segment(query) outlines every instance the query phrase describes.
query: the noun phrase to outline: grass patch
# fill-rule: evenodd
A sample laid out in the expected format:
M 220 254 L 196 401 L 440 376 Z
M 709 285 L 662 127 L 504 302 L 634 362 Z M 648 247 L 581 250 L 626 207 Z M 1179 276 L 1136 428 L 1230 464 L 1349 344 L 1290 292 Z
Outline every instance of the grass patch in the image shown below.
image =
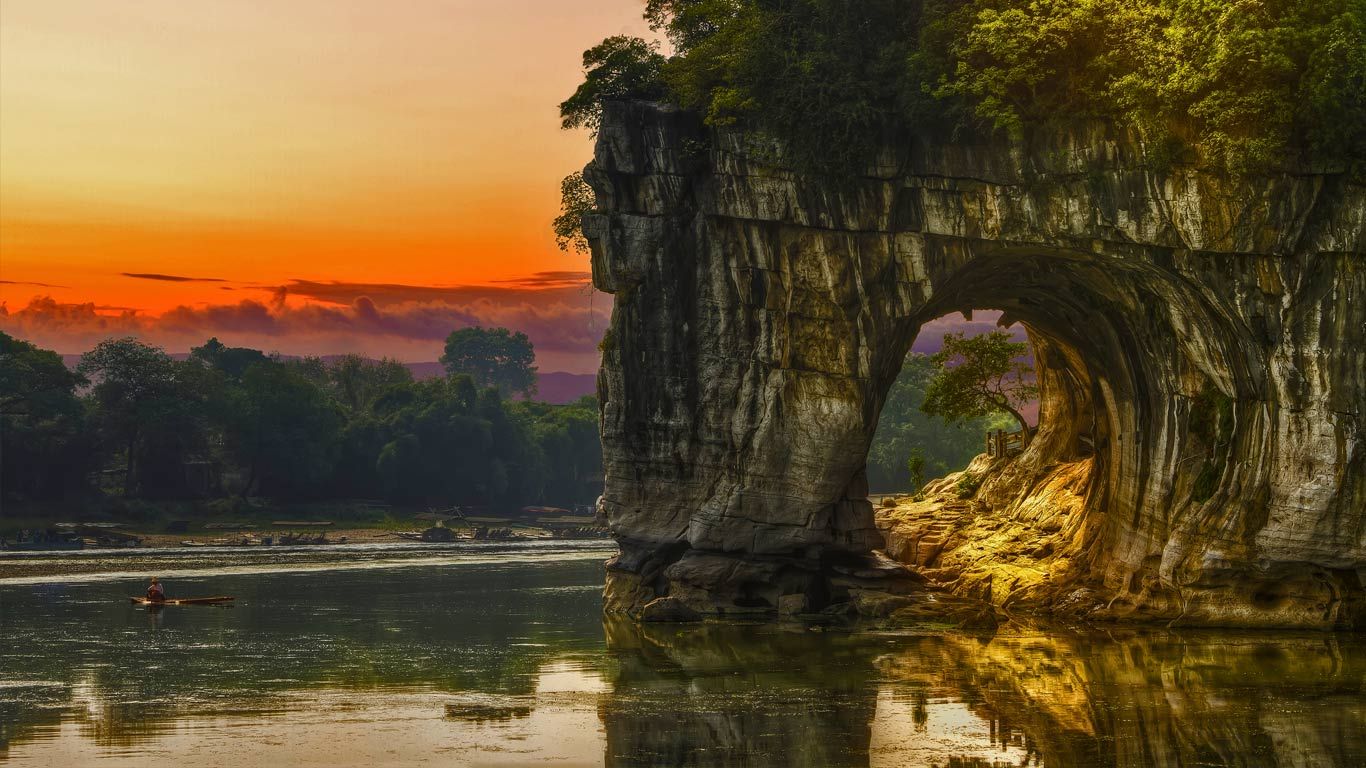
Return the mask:
M 984 478 L 982 476 L 975 473 L 964 471 L 955 485 L 956 492 L 959 499 L 968 499 L 975 495 L 982 483 Z

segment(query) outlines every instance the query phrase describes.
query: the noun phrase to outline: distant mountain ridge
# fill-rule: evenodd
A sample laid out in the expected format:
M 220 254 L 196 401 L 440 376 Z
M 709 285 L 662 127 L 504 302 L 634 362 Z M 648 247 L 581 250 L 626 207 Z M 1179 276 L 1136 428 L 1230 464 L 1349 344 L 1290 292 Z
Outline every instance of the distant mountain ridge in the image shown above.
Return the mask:
M 533 400 L 555 404 L 565 404 L 596 393 L 596 375 L 556 371 L 552 372 L 537 372 L 537 393 Z M 445 375 L 445 370 L 441 363 L 435 361 L 404 363 L 416 380 L 424 380 Z M 75 369 L 80 360 L 80 354 L 60 354 L 67 368 Z M 321 355 L 321 359 L 328 364 L 340 360 L 345 355 Z M 184 360 L 189 357 L 188 353 L 169 353 L 173 359 Z M 280 355 L 281 359 L 296 360 L 302 358 L 294 355 Z

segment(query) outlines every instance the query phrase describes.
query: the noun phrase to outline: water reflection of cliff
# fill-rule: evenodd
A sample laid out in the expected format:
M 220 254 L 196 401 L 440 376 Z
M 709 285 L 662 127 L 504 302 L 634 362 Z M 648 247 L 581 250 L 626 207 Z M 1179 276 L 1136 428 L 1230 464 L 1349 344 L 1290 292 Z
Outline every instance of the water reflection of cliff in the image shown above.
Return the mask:
M 989 639 L 960 635 L 903 636 L 786 631 L 770 627 L 702 626 L 685 628 L 608 623 L 608 644 L 618 661 L 617 673 L 598 709 L 607 734 L 607 766 L 1021 765 L 1072 766 L 1306 765 L 1351 766 L 1366 764 L 1366 651 L 1359 636 L 1104 634 L 1003 632 Z
M 979 693 L 986 707 L 1007 716 L 1022 728 L 1048 765 L 1154 766 L 1203 765 L 1361 765 L 1366 758 L 1366 655 L 1360 638 L 1330 636 L 1128 634 L 1122 637 L 1025 634 L 980 643 L 946 638 L 943 657 L 950 684 Z M 897 663 L 885 670 L 895 679 Z
M 869 729 L 875 710 L 878 691 L 876 673 L 867 645 L 847 635 L 809 633 L 803 628 L 708 625 L 682 626 L 646 625 L 610 620 L 606 627 L 608 646 L 619 662 L 611 693 L 599 706 L 607 736 L 605 763 L 609 766 L 705 766 L 868 765 Z

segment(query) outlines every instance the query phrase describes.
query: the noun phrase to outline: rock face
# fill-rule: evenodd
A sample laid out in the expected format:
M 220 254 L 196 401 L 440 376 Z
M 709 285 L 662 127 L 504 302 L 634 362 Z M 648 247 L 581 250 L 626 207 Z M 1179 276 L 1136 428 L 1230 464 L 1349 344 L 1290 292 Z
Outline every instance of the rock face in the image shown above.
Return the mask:
M 800 594 L 809 610 L 854 597 L 896 569 L 868 561 L 885 543 L 868 500 L 864 463 L 883 399 L 922 323 L 951 312 L 992 308 L 1025 325 L 1035 345 L 1042 392 L 1041 429 L 1022 455 L 994 467 L 975 501 L 1004 516 L 1039 515 L 1052 489 L 1066 486 L 1069 510 L 1055 546 L 1069 564 L 1035 600 L 1049 605 L 1195 623 L 1315 626 L 1343 624 L 1362 613 L 1366 530 L 1366 189 L 1337 174 L 1297 173 L 1234 181 L 1192 166 L 1153 170 L 1133 137 L 1099 126 L 1025 142 L 915 142 L 891 148 L 863 177 L 837 182 L 801 177 L 781 167 L 780 150 L 739 132 L 705 130 L 694 116 L 658 104 L 607 103 L 594 160 L 585 171 L 602 212 L 585 217 L 596 287 L 616 296 L 599 378 L 605 469 L 604 511 L 622 553 L 608 568 L 607 609 L 633 612 L 666 595 L 701 613 L 776 613 L 781 599 Z

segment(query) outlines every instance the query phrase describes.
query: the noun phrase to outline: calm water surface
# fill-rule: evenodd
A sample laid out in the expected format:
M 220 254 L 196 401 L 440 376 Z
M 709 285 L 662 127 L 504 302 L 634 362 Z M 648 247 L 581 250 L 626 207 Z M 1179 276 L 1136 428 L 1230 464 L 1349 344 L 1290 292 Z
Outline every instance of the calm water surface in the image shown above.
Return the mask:
M 600 618 L 603 545 L 556 543 L 438 548 L 385 545 L 327 550 L 81 554 L 84 574 L 35 579 L 36 556 L 0 556 L 0 764 L 23 766 L 421 765 L 746 766 L 1366 766 L 1366 647 L 1358 636 L 1012 629 L 987 637 L 946 632 L 854 634 L 772 626 L 633 626 Z M 172 595 L 235 594 L 234 607 L 169 607 L 153 612 L 127 604 L 150 570 L 164 575 Z

